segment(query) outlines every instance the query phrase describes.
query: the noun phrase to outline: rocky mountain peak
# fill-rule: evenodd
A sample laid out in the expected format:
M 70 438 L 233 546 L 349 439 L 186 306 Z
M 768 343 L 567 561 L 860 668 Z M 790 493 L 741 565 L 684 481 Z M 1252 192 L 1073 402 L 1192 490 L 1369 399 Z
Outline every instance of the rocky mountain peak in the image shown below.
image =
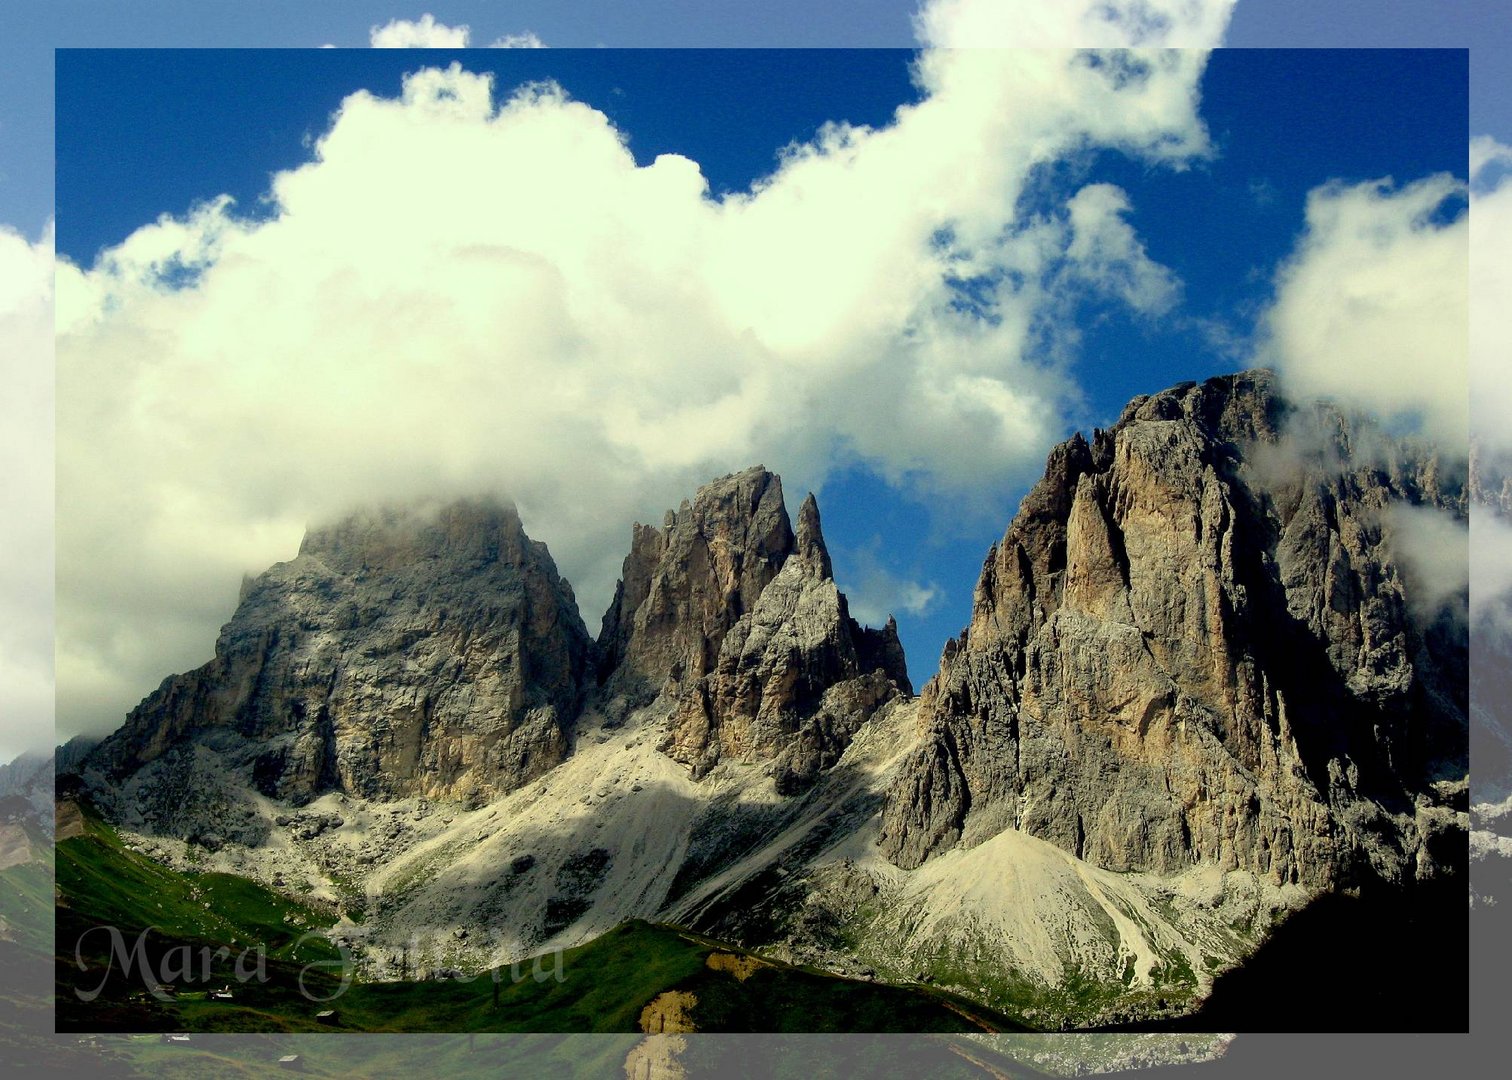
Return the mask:
M 656 526 L 634 525 L 624 574 L 596 649 L 582 625 L 573 594 L 544 545 L 529 539 L 512 504 L 479 498 L 430 507 L 370 509 L 308 531 L 295 558 L 243 583 L 241 599 L 206 666 L 165 680 L 79 767 L 108 798 L 128 800 L 150 827 L 180 833 L 220 813 L 194 804 L 197 769 L 237 775 L 265 795 L 298 805 L 331 791 L 382 800 L 416 797 L 485 802 L 553 769 L 571 754 L 575 720 L 589 692 L 611 717 L 659 700 L 669 722 L 666 751 L 701 775 L 723 758 L 770 763 L 787 787 L 806 782 L 839 756 L 851 734 L 877 706 L 910 688 L 895 625 L 876 632 L 856 625 L 834 583 L 815 499 L 805 499 L 794 531 L 777 476 L 759 466 L 709 482 Z
M 606 614 L 600 640 L 601 678 L 611 711 L 659 700 L 671 713 L 662 749 L 700 776 L 725 759 L 769 762 L 780 788 L 797 791 L 836 759 L 860 724 L 888 699 L 910 690 L 895 623 L 880 631 L 861 628 L 849 615 L 846 600 L 835 585 L 816 500 L 811 493 L 800 506 L 796 533 L 786 512 L 780 479 L 759 466 L 705 484 L 690 503 L 667 515 L 662 530 L 637 525 L 614 602 Z
M 329 525 L 308 530 L 301 543 L 298 555 L 322 561 L 330 569 L 351 574 L 388 573 L 429 560 L 443 560 L 458 564 L 483 564 L 499 561 L 520 567 L 532 558 L 530 541 L 513 504 L 497 499 L 465 499 L 434 507 L 386 507 L 360 511 Z
M 606 614 L 599 639 L 603 676 L 615 675 L 620 688 L 639 684 L 638 695 L 653 694 L 669 679 L 697 678 L 708 669 L 731 625 L 749 610 L 794 549 L 794 535 L 784 502 L 780 479 L 760 465 L 704 484 L 693 500 L 666 514 L 661 530 L 637 523 L 632 529 L 632 544 L 613 603 Z
M 1394 532 L 1393 507 L 1409 506 L 1463 516 L 1463 484 L 1450 461 L 1325 405 L 1303 410 L 1283 398 L 1270 372 L 1254 371 L 1175 387 L 1131 402 L 1112 429 L 1062 443 L 982 569 L 969 629 L 946 648 L 940 672 L 922 694 L 919 721 L 926 740 L 889 792 L 881 842 L 888 857 L 909 868 L 954 845 L 974 846 L 1009 828 L 1031 833 L 1108 870 L 1174 872 L 1198 862 L 1246 870 L 1278 883 L 1323 887 L 1372 877 L 1397 882 L 1448 873 L 1456 866 L 1456 816 L 1465 776 L 1464 636 L 1452 616 L 1416 612 Z
M 634 525 L 621 583 L 595 651 L 545 547 L 529 540 L 509 505 L 473 501 L 421 512 L 375 511 L 311 532 L 296 558 L 250 580 L 208 666 L 165 681 L 100 748 L 59 751 L 60 768 L 86 753 L 78 779 L 139 851 L 179 867 L 251 873 L 277 889 L 306 886 L 363 920 L 362 969 L 391 976 L 417 932 L 443 932 L 472 970 L 499 963 L 498 946 L 472 927 L 509 926 L 519 958 L 578 943 L 631 916 L 773 948 L 772 955 L 890 981 L 928 978 L 1047 1023 L 1117 1024 L 1183 1009 L 1309 898 L 1387 882 L 1413 903 L 1384 906 L 1371 948 L 1405 924 L 1450 943 L 1465 846 L 1464 628 L 1415 598 L 1397 508 L 1462 517 L 1469 482 L 1455 463 L 1325 406 L 1287 403 L 1268 372 L 1248 372 L 1135 399 L 1111 428 L 1062 442 L 983 566 L 968 626 L 945 647 L 940 673 L 913 699 L 896 627 L 860 628 L 836 585 L 812 494 L 789 520 L 779 479 L 760 466 L 713 481 L 653 525 Z M 1416 904 L 1429 893 L 1450 897 L 1444 909 Z M 1488 474 L 1476 490 L 1508 489 Z
M 165 824 L 175 817 L 187 771 L 205 750 L 267 794 L 299 804 L 332 789 L 382 799 L 413 795 L 478 800 L 510 790 L 556 765 L 566 757 L 593 649 L 569 586 L 559 575 L 545 546 L 529 539 L 512 504 L 471 499 L 423 511 L 390 509 L 364 512 L 308 533 L 297 556 L 245 584 L 239 606 L 220 634 L 214 659 L 195 671 L 169 678 L 131 713 L 124 726 L 87 758 L 82 767 L 118 779 L 145 769 L 143 794 Z
M 1218 444 L 1235 444 L 1274 440 L 1279 437 L 1287 418 L 1295 408 L 1281 393 L 1276 375 L 1268 369 L 1253 369 L 1201 382 L 1183 382 L 1156 394 L 1137 396 L 1126 405 L 1112 431 L 1120 430 L 1137 421 L 1183 421 L 1194 425 Z
M 831 560 L 824 541 L 816 497 L 810 491 L 800 507 L 795 542 L 795 553 L 812 566 L 821 578 L 828 579 L 833 576 Z

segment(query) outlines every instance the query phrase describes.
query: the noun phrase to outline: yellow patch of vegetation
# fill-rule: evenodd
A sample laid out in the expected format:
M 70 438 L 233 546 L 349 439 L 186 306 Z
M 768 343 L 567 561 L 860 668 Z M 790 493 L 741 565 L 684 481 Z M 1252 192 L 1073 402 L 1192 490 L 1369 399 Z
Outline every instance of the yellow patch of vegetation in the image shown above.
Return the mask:
M 762 962 L 754 957 L 715 952 L 708 955 L 706 962 L 707 967 L 712 970 L 726 972 L 733 975 L 737 980 L 743 982 L 763 966 Z
M 672 990 L 663 993 L 654 999 L 642 1010 L 639 1020 L 641 1030 L 648 1034 L 666 1034 L 689 1033 L 696 1031 L 690 1012 L 697 1003 L 697 997 L 689 992 Z
M 680 1059 L 680 1055 L 687 1049 L 687 1041 L 679 1035 L 649 1035 L 630 1051 L 624 1064 L 626 1080 L 686 1080 L 688 1074 Z

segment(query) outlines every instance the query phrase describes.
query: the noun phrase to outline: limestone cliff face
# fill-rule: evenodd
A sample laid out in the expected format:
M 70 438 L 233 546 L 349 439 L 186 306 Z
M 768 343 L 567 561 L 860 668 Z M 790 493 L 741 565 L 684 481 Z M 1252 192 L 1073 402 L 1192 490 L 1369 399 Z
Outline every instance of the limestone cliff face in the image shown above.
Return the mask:
M 489 502 L 460 502 L 433 514 L 386 512 L 364 514 L 306 536 L 297 557 L 244 584 L 240 605 L 217 641 L 215 659 L 197 670 L 165 680 L 92 755 L 87 764 L 120 778 L 174 749 L 204 739 L 246 764 L 263 793 L 298 803 L 330 789 L 383 799 L 409 795 L 475 800 L 507 791 L 558 765 L 566 756 L 592 648 L 568 584 L 559 577 L 545 545 L 529 540 L 513 507 Z
M 726 633 L 741 615 L 751 610 L 794 548 L 795 537 L 784 505 L 780 479 L 759 466 L 712 482 L 700 488 L 694 501 L 666 514 L 663 527 L 633 525 L 631 550 L 623 565 L 622 577 L 600 633 L 601 670 L 620 687 L 657 693 L 665 680 L 695 679 L 711 668 Z
M 1199 862 L 1317 888 L 1354 884 L 1367 877 L 1396 882 L 1435 877 L 1463 864 L 1463 802 L 1466 767 L 1465 634 L 1453 613 L 1417 610 L 1392 508 L 1405 502 L 1464 518 L 1464 476 L 1426 451 L 1387 438 L 1322 406 L 1299 411 L 1281 399 L 1267 372 L 1249 372 L 1134 400 L 1111 430 L 1069 440 L 1052 451 L 1044 475 L 984 564 L 968 628 L 945 648 L 940 673 L 923 690 L 919 722 L 926 739 L 889 790 L 882 821 L 882 851 L 899 866 L 914 867 L 957 843 L 971 847 L 1009 828 L 1031 833 L 1106 869 L 1172 872 Z
M 195 755 L 213 750 L 217 770 L 235 772 L 267 796 L 301 805 L 330 790 L 383 801 L 414 796 L 483 803 L 561 765 L 572 751 L 573 725 L 587 698 L 621 720 L 632 707 L 655 703 L 668 726 L 663 749 L 700 777 L 723 757 L 768 763 L 780 791 L 798 791 L 837 760 L 853 733 L 882 703 L 910 689 L 894 624 L 878 632 L 857 626 L 835 584 L 812 496 L 792 529 L 777 477 L 758 467 L 711 483 L 657 528 L 636 526 L 622 581 L 597 648 L 582 625 L 572 593 L 543 545 L 529 540 L 512 506 L 462 501 L 435 512 L 371 511 L 307 535 L 296 558 L 244 583 L 240 606 L 221 633 L 212 662 L 162 683 L 80 766 L 110 792 L 133 776 L 151 781 L 132 799 L 157 827 L 191 833 L 222 810 L 191 806 Z
M 663 750 L 701 776 L 723 759 L 771 762 L 779 791 L 799 791 L 837 760 L 857 728 L 881 705 L 899 693 L 911 692 L 894 623 L 877 632 L 857 625 L 835 583 L 813 495 L 804 500 L 795 532 L 784 506 L 780 479 L 760 466 L 704 485 L 691 503 L 667 515 L 662 529 L 637 525 L 616 598 L 606 615 L 600 641 L 606 692 L 635 703 L 658 698 L 671 709 Z

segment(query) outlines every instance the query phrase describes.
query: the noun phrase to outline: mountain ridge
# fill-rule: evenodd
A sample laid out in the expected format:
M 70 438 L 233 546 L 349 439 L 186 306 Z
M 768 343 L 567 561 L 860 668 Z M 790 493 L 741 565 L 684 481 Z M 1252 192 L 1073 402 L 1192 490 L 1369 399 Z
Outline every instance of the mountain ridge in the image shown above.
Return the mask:
M 1289 913 L 1337 890 L 1456 880 L 1463 870 L 1463 710 L 1452 689 L 1462 656 L 1452 611 L 1417 612 L 1389 508 L 1403 502 L 1463 515 L 1455 465 L 1334 410 L 1289 404 L 1266 372 L 1245 372 L 1134 399 L 1112 430 L 1063 442 L 985 563 L 968 628 L 945 648 L 940 671 L 915 697 L 894 626 L 861 628 L 836 584 L 813 495 L 789 519 L 779 479 L 761 465 L 711 481 L 655 526 L 634 525 L 619 587 L 593 642 L 544 547 L 527 538 L 512 507 L 473 505 L 399 532 L 379 512 L 306 538 L 299 556 L 251 582 L 210 666 L 169 680 L 81 765 L 85 781 L 137 851 L 173 865 L 203 865 L 304 891 L 344 912 L 337 929 L 370 977 L 382 977 L 417 932 L 436 936 L 437 966 L 479 967 L 583 941 L 631 917 L 673 922 L 796 962 L 904 981 L 928 978 L 1041 1026 L 1136 1022 L 1188 1012 Z M 469 591 L 475 579 L 492 583 L 484 605 Z
M 1168 872 L 1201 861 L 1325 889 L 1370 873 L 1392 882 L 1433 875 L 1445 860 L 1463 865 L 1453 847 L 1467 774 L 1464 625 L 1453 618 L 1423 627 L 1412 615 L 1385 508 L 1399 500 L 1464 517 L 1464 480 L 1444 477 L 1436 458 L 1394 470 L 1355 450 L 1372 434 L 1327 407 L 1309 415 L 1285 407 L 1268 373 L 1255 372 L 1178 387 L 1131 403 L 1112 429 L 1070 439 L 1052 451 L 1045 474 L 983 566 L 969 629 L 945 647 L 941 670 L 922 692 L 920 721 L 932 734 L 885 809 L 884 850 L 900 866 L 913 867 L 959 840 L 969 845 L 1006 828 L 1025 830 L 1108 869 Z M 1291 472 L 1275 480 L 1250 464 L 1289 450 L 1302 442 Z

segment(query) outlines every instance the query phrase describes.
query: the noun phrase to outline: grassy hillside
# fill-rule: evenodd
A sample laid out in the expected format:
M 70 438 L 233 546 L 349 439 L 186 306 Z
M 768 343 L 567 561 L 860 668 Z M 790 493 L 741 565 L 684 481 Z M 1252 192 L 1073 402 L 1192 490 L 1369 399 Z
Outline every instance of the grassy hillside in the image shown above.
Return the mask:
M 289 955 L 290 922 L 320 922 L 322 913 L 240 879 L 179 873 L 130 852 L 105 823 L 87 816 L 80 832 L 59 845 L 61 941 L 108 915 L 128 929 L 150 920 L 165 931 L 152 937 L 152 962 L 184 943 L 279 941 L 285 954 L 268 960 L 267 980 L 236 984 L 222 965 L 212 982 L 234 982 L 231 1002 L 213 1001 L 193 979 L 181 980 L 176 998 L 163 1003 L 144 996 L 141 981 L 117 980 L 95 1002 L 81 1002 L 70 990 L 96 980 L 78 972 L 70 954 L 58 957 L 58 1026 L 63 1032 L 120 1032 L 97 1037 L 36 1034 L 0 1024 L 0 1043 L 32 1063 L 88 1065 L 94 1075 L 271 1077 L 286 1074 L 278 1058 L 298 1053 L 305 1075 L 468 1077 L 540 1069 L 562 1077 L 618 1076 L 630 1065 L 652 1067 L 666 1046 L 640 1040 L 644 1023 L 705 1032 L 923 1032 L 884 1041 L 796 1038 L 690 1040 L 679 1048 L 679 1063 L 694 1075 L 734 1071 L 765 1076 L 845 1075 L 860 1066 L 870 1075 L 955 1077 L 1068 1075 L 1078 1069 L 1046 1058 L 1038 1038 L 1010 1035 L 980 1042 L 984 1032 L 1024 1032 L 1012 1019 L 933 988 L 892 986 L 843 978 L 775 962 L 677 927 L 631 921 L 573 950 L 501 971 L 496 1000 L 491 973 L 469 980 L 356 984 L 326 1003 L 302 995 L 298 978 L 316 998 L 336 994 L 337 980 L 304 964 L 329 952 Z M 188 1042 L 170 1042 L 136 1031 L 193 1032 Z M 315 1015 L 327 1006 L 336 1009 L 335 1024 L 322 1024 Z M 38 1019 L 51 1019 L 40 994 Z
M 765 961 L 727 945 L 663 926 L 633 920 L 556 959 L 550 956 L 499 971 L 497 996 L 492 972 L 467 980 L 354 983 L 341 993 L 332 975 L 283 961 L 269 961 L 267 979 L 236 985 L 234 1001 L 223 1002 L 182 986 L 173 1001 L 141 1000 L 140 987 L 123 980 L 91 1004 L 60 997 L 59 1026 L 68 1030 L 250 1031 L 449 1032 L 639 1032 L 648 1006 L 663 999 L 684 1002 L 667 1030 L 808 1032 L 815 1031 L 973 1032 L 1026 1030 L 1008 1018 L 942 993 L 869 983 Z M 100 977 L 76 978 L 73 964 L 60 959 L 60 980 L 93 986 Z M 316 1019 L 327 1006 L 337 1010 L 334 1024 Z M 157 958 L 175 945 L 166 939 L 151 952 Z
M 0 940 L 11 941 L 28 952 L 50 955 L 53 947 L 53 879 L 51 870 L 41 856 L 0 868 Z
M 337 950 L 323 939 L 313 938 L 296 949 L 296 943 L 307 931 L 334 925 L 335 913 L 298 902 L 245 878 L 220 873 L 186 874 L 174 870 L 127 849 L 115 831 L 86 806 L 81 806 L 82 832 L 56 843 L 56 873 L 60 953 L 72 953 L 77 936 L 65 940 L 61 932 L 64 922 L 84 928 L 99 925 L 120 927 L 126 933 L 153 926 L 166 938 L 213 942 L 232 946 L 265 945 L 271 958 L 307 962 L 338 958 Z
M 766 960 L 726 944 L 674 928 L 633 920 L 577 948 L 499 972 L 465 980 L 353 984 L 340 993 L 335 970 L 308 966 L 340 956 L 322 937 L 297 944 L 308 929 L 331 924 L 333 916 L 234 875 L 181 873 L 129 850 L 110 826 L 84 808 L 78 829 L 57 845 L 59 1025 L 72 1031 L 153 1030 L 287 1032 L 329 1030 L 316 1016 L 331 996 L 341 1030 L 376 1032 L 638 1032 L 646 1023 L 669 1030 L 738 1031 L 904 1031 L 937 1032 L 1026 1030 L 1011 1019 L 941 992 L 853 980 Z M 166 1003 L 147 996 L 141 975 L 125 976 L 111 960 L 111 939 L 98 926 L 119 927 L 128 943 L 152 926 L 145 954 L 160 981 L 174 984 L 178 996 Z M 266 949 L 265 976 L 237 981 L 234 960 L 243 948 L 260 943 Z M 198 958 L 207 949 L 229 945 L 231 955 L 212 958 L 208 973 L 173 962 L 186 944 Z M 235 983 L 232 1001 L 212 999 L 206 991 L 229 982 Z M 78 990 L 100 990 L 97 1001 L 82 1001 Z M 77 960 L 80 951 L 89 966 L 81 972 Z

